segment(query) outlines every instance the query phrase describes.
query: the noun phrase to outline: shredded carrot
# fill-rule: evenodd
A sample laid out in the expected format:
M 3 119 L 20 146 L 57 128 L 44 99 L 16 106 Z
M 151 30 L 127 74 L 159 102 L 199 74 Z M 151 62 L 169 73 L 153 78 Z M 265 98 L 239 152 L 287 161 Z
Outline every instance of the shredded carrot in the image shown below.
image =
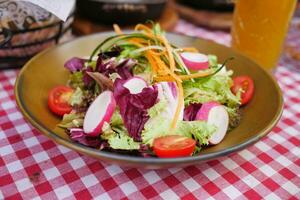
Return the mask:
M 157 73 L 157 72 L 159 68 L 157 65 L 150 52 L 149 51 L 145 53 L 147 54 L 145 55 L 151 66 L 152 67 L 152 71 L 156 73 Z
M 150 51 L 153 56 L 154 59 L 158 66 L 161 71 L 161 75 L 164 75 L 168 74 L 168 71 L 166 70 L 167 68 L 166 64 L 160 59 L 160 57 L 152 53 L 154 52 Z
M 161 58 L 152 54 L 154 59 L 155 60 L 157 65 L 158 65 L 158 68 L 162 70 L 161 73 L 161 75 L 165 75 L 168 74 L 176 80 L 180 82 L 182 82 L 182 80 L 173 72 L 169 69 L 161 59 Z
M 116 34 L 123 34 L 122 30 L 121 29 L 118 24 L 113 24 L 114 32 L 115 30 Z
M 140 31 L 142 30 L 148 33 L 152 33 L 152 30 L 150 28 L 143 24 L 138 24 L 135 26 L 135 30 L 137 31 L 141 30 Z
M 192 52 L 197 52 L 195 53 L 199 52 L 198 49 L 197 49 L 193 47 L 182 47 L 184 48 L 179 48 L 183 51 Z
M 177 81 L 181 83 L 183 81 L 177 76 L 179 75 L 177 75 L 173 72 L 170 71 L 170 69 L 167 69 L 167 70 L 169 73 L 171 77 L 172 77 Z
M 165 54 L 165 50 L 164 50 L 160 52 L 158 52 L 154 50 L 152 50 L 152 53 L 155 55 L 160 56 Z M 148 39 L 148 46 L 152 46 L 151 43 L 150 39 L 149 41 Z
M 175 81 L 174 78 L 173 78 L 169 76 L 165 76 L 161 77 L 154 77 L 154 80 L 157 82 L 162 82 L 166 81 L 167 82 L 171 82 Z
M 166 38 L 164 36 L 160 36 L 162 37 L 159 37 L 164 45 L 166 49 L 169 60 L 169 63 L 171 72 L 174 72 L 176 66 L 175 65 L 175 61 L 172 51 L 172 49 Z
M 173 50 L 174 50 L 164 35 L 157 35 L 153 33 L 152 29 L 151 29 L 145 25 L 141 24 L 137 24 L 135 27 L 135 31 L 141 31 L 145 36 L 150 39 L 136 38 L 132 38 L 127 40 L 137 46 L 141 48 L 153 45 L 150 41 L 157 41 L 163 46 L 165 50 L 161 51 L 152 49 L 145 50 L 145 57 L 150 64 L 153 74 L 154 79 L 156 82 L 169 81 L 175 81 L 177 86 L 178 94 L 178 103 L 175 114 L 172 120 L 170 128 L 170 132 L 174 132 L 176 128 L 177 124 L 182 108 L 184 105 L 184 98 L 182 82 L 184 80 L 195 78 L 203 77 L 211 74 L 213 71 L 206 71 L 188 75 L 177 75 L 175 72 L 179 71 L 176 67 L 176 62 L 173 54 Z M 199 51 L 192 47 L 185 47 L 180 49 L 180 51 L 197 52 Z M 117 25 L 114 25 L 114 29 L 117 34 L 122 34 L 121 28 Z M 162 55 L 168 59 L 168 65 L 162 60 Z
M 147 40 L 140 38 L 132 38 L 131 37 L 130 42 L 135 41 L 133 42 L 139 43 L 145 45 L 147 44 Z
M 157 50 L 153 50 L 152 53 L 157 56 L 161 56 L 166 54 L 166 51 L 162 50 L 164 51 L 157 52 Z
M 131 43 L 136 46 L 140 48 L 144 47 L 144 45 L 139 42 L 138 42 L 134 40 L 129 40 L 130 42 Z
M 184 105 L 183 88 L 181 82 L 176 82 L 177 84 L 177 88 L 179 93 L 178 98 L 178 103 L 175 114 L 172 121 L 170 129 L 170 132 L 173 133 L 175 131 L 179 117 L 179 116 L 181 113 L 182 108 Z

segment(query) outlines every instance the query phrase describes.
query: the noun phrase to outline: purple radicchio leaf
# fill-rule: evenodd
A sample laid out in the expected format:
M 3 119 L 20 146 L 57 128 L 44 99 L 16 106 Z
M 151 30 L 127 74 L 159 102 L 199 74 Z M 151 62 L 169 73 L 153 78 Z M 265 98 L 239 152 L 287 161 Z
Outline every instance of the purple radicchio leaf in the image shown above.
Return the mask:
M 137 64 L 137 62 L 135 60 L 131 59 L 126 59 L 116 66 L 117 72 L 123 80 L 124 79 L 128 79 L 134 76 L 133 75 L 133 74 L 131 70 L 133 66 Z
M 99 138 L 92 137 L 88 137 L 84 132 L 83 129 L 79 128 L 74 128 L 70 129 L 70 136 L 71 140 L 72 140 L 86 146 L 97 148 L 100 147 L 101 142 L 100 142 Z
M 133 74 L 131 70 L 134 65 L 136 65 L 136 61 L 132 59 L 126 59 L 122 61 L 119 64 L 116 60 L 115 57 L 113 57 L 107 60 L 103 55 L 99 54 L 96 65 L 96 71 L 97 71 L 103 74 L 108 77 L 109 77 L 109 74 L 116 73 L 118 73 L 122 79 L 127 79 L 133 77 Z
M 93 82 L 93 78 L 87 73 L 92 72 L 93 72 L 93 69 L 90 67 L 88 67 L 82 71 L 83 75 L 83 81 L 86 86 L 90 86 Z
M 138 150 L 139 154 L 143 157 L 153 157 L 154 155 L 154 154 L 150 147 L 149 146 L 149 145 L 144 144 L 140 144 L 140 149 Z
M 131 94 L 129 90 L 124 85 L 127 81 L 122 79 L 117 79 L 114 83 L 114 96 L 118 105 L 120 109 L 120 113 L 123 119 L 125 127 L 126 127 L 129 134 L 135 141 L 141 141 L 141 133 L 143 129 L 145 124 L 149 118 L 147 111 L 147 109 L 151 108 L 157 101 L 158 91 L 156 87 L 149 86 L 144 88 L 140 93 L 136 94 Z
M 84 66 L 84 64 L 86 61 L 86 59 L 82 59 L 77 57 L 72 57 L 74 58 L 69 59 L 64 65 L 65 68 L 72 72 L 74 72 L 82 70 Z
M 173 97 L 176 98 L 177 98 L 178 94 L 176 93 L 178 93 L 177 89 L 176 84 L 175 82 L 168 82 L 169 88 L 171 89 Z
M 116 65 L 115 61 L 115 57 L 111 58 L 108 60 L 104 60 L 104 58 L 103 57 L 99 55 L 96 63 L 96 71 L 97 71 L 103 74 L 108 77 L 109 77 L 109 74 L 113 73 L 117 70 L 115 70 Z
M 145 152 L 150 151 L 150 149 L 149 145 L 145 144 L 140 144 L 140 148 L 139 151 L 141 152 Z
M 197 113 L 201 107 L 202 104 L 198 104 L 200 103 L 196 104 L 191 104 L 184 109 L 184 120 L 187 121 L 194 121 L 196 117 Z
M 98 72 L 87 72 L 87 74 L 97 82 L 100 86 L 103 91 L 108 89 L 112 91 L 113 89 L 113 81 L 107 77 L 102 74 Z
M 99 149 L 100 150 L 108 149 L 110 146 L 108 142 L 109 141 L 104 140 L 102 141 L 101 142 Z

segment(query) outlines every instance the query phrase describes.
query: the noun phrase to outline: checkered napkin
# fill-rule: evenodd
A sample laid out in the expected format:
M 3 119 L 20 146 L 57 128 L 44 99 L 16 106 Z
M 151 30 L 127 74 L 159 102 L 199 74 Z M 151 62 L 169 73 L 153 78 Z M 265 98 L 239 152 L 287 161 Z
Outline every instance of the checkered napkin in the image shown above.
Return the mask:
M 188 200 L 199 199 L 268 199 L 272 200 L 281 199 L 300 199 L 300 148 L 300 75 L 287 69 L 280 65 L 275 75 L 283 91 L 285 103 L 282 119 L 269 135 L 254 145 L 230 156 L 184 168 L 176 168 L 161 170 L 149 170 L 129 168 L 125 168 L 100 162 L 90 157 L 81 155 L 60 145 L 56 144 L 41 134 L 25 121 L 21 114 L 17 109 L 13 92 L 13 87 L 18 71 L 11 70 L 0 71 L 0 199 L 133 199 L 184 199 Z M 175 31 L 191 35 L 196 35 L 208 38 L 224 44 L 228 44 L 229 34 L 220 32 L 210 32 L 180 21 Z

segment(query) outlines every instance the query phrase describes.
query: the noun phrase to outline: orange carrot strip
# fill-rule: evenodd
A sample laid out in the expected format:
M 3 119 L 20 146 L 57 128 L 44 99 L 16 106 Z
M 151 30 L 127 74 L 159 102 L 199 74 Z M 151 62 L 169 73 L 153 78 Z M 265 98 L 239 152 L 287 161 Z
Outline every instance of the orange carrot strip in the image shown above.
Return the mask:
M 174 117 L 171 124 L 170 131 L 172 134 L 175 131 L 179 117 L 180 114 L 183 106 L 184 104 L 183 92 L 183 88 L 181 82 L 175 82 L 177 83 L 177 87 L 179 94 L 178 96 L 179 100 L 178 98 L 178 103 Z
M 152 30 L 150 28 L 143 24 L 138 24 L 135 26 L 135 30 L 137 31 L 141 31 L 142 30 L 148 33 L 152 33 Z
M 118 24 L 113 24 L 114 32 L 115 30 L 116 34 L 123 34 L 123 33 Z
M 183 50 L 183 51 L 192 52 L 197 52 L 195 53 L 199 52 L 198 49 L 197 49 L 193 47 L 182 47 L 184 48 L 179 48 Z

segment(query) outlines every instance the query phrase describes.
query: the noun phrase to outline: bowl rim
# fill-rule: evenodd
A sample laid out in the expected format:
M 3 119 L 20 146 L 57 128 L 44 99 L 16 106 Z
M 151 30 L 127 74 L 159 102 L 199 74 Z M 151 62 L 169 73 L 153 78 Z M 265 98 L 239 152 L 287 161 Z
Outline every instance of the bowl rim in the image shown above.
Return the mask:
M 276 112 L 269 124 L 257 134 L 246 141 L 220 151 L 207 153 L 203 155 L 193 156 L 187 157 L 173 158 L 141 157 L 110 152 L 102 151 L 73 142 L 57 135 L 51 130 L 44 126 L 42 122 L 38 121 L 30 111 L 26 107 L 21 96 L 22 90 L 21 91 L 22 82 L 24 78 L 23 75 L 26 70 L 34 60 L 63 45 L 79 40 L 83 40 L 89 37 L 96 37 L 99 35 L 111 34 L 115 32 L 111 31 L 108 31 L 106 32 L 102 32 L 80 37 L 75 39 L 52 47 L 44 50 L 29 60 L 20 71 L 16 79 L 14 90 L 15 98 L 20 111 L 26 120 L 44 135 L 55 141 L 55 142 L 83 154 L 98 158 L 105 160 L 123 161 L 136 164 L 158 166 L 182 163 L 186 164 L 210 160 L 219 158 L 232 153 L 243 149 L 258 141 L 269 133 L 280 120 L 283 110 L 283 98 L 281 90 L 275 78 L 265 69 L 247 57 L 231 48 L 233 52 L 242 57 L 248 61 L 253 63 L 259 67 L 262 72 L 272 81 L 276 89 L 279 102 Z M 198 40 L 204 40 L 211 44 L 228 48 L 230 48 L 212 41 L 176 33 L 166 33 L 169 35 L 174 35 L 188 37 Z

